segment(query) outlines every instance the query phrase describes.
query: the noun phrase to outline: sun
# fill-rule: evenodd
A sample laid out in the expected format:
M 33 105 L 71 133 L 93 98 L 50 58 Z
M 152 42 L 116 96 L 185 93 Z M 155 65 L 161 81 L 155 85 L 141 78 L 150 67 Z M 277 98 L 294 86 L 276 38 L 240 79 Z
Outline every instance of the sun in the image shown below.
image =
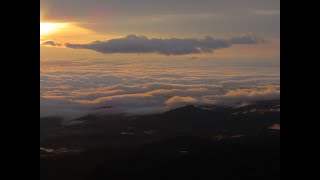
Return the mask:
M 59 30 L 65 26 L 65 24 L 63 23 L 54 23 L 42 22 L 44 23 L 40 23 L 40 35 L 47 35 L 55 32 Z

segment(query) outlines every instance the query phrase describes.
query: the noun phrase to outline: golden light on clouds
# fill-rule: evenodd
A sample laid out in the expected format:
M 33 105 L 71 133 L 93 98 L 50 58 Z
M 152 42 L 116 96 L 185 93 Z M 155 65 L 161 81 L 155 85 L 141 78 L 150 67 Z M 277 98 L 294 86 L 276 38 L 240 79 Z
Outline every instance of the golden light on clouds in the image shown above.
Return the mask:
M 44 22 L 46 23 L 40 23 L 40 35 L 46 35 L 54 33 L 60 30 L 66 26 L 66 23 L 50 23 Z
M 72 42 L 79 43 L 84 43 L 91 42 L 91 41 L 105 37 L 91 30 L 82 27 L 76 22 L 40 22 L 40 40 L 42 41 L 50 39 L 52 39 L 57 42 L 60 43 Z

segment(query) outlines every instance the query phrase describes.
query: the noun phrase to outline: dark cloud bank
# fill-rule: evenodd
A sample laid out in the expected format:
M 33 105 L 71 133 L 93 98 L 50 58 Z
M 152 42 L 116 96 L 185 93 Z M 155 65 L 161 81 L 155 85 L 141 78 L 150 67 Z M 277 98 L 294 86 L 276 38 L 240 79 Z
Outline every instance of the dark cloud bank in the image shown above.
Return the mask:
M 180 55 L 202 53 L 212 53 L 216 49 L 227 48 L 235 44 L 254 44 L 266 42 L 263 39 L 249 36 L 237 37 L 229 39 L 215 39 L 209 36 L 202 39 L 187 38 L 185 39 L 172 38 L 168 39 L 148 38 L 144 36 L 129 35 L 125 37 L 117 39 L 113 39 L 106 41 L 97 41 L 87 44 L 78 44 L 66 43 L 65 46 L 69 48 L 78 49 L 88 49 L 107 54 L 114 53 L 157 53 L 167 55 Z
M 41 44 L 41 45 L 46 46 L 55 46 L 53 47 L 57 46 L 59 46 L 63 45 L 55 42 L 56 41 L 50 40 L 45 40 L 47 41 L 43 41 Z

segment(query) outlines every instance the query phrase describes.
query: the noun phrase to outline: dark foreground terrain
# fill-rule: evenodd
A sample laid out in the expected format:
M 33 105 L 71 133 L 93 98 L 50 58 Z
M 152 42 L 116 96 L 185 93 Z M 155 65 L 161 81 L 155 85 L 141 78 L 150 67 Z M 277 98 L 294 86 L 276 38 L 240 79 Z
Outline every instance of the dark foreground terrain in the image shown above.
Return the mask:
M 45 180 L 116 180 L 137 179 L 184 179 L 251 180 L 275 180 L 280 179 L 280 101 L 267 101 L 237 108 L 208 106 L 204 107 L 188 106 L 172 110 L 162 114 L 129 117 L 120 115 L 101 116 L 91 115 L 63 123 L 61 119 L 52 117 L 40 119 L 40 179 Z

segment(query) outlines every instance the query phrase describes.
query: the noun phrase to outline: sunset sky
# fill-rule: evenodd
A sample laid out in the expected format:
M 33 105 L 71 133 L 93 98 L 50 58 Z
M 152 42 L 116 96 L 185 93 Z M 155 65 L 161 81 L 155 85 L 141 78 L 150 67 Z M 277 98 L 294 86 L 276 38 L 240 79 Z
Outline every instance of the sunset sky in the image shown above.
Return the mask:
M 41 102 L 41 116 L 59 115 L 69 117 L 77 116 L 91 112 L 95 107 L 106 105 L 112 106 L 110 112 L 145 113 L 159 112 L 187 104 L 216 103 L 229 103 L 235 100 L 248 101 L 258 99 L 278 98 L 280 94 L 280 77 L 279 73 L 280 51 L 280 0 L 274 0 L 160 0 L 40 0 L 40 22 Z

